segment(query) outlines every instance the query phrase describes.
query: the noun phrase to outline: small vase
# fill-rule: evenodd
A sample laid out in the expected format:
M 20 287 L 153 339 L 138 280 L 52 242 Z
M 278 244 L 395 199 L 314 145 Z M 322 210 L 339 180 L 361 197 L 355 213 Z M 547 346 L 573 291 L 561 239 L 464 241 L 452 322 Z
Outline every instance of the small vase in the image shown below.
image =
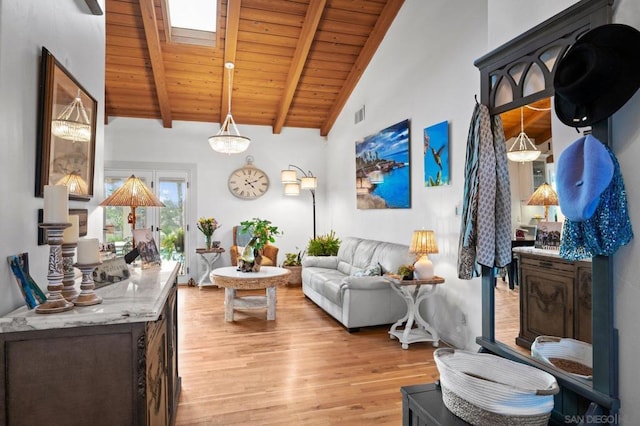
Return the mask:
M 207 250 L 210 250 L 212 247 L 212 236 L 210 235 L 205 235 L 205 246 Z

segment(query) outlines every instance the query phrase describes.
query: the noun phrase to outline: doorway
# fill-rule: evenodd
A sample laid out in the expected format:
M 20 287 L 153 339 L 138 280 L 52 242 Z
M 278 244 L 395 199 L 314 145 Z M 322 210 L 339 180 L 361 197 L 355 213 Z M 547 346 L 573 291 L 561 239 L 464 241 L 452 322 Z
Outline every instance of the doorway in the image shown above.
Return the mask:
M 135 229 L 150 229 L 151 233 L 163 260 L 171 260 L 180 262 L 179 278 L 180 282 L 186 281 L 186 277 L 189 273 L 190 256 L 188 235 L 189 229 L 189 171 L 181 170 L 145 169 L 127 169 L 105 168 L 104 187 L 105 197 L 109 196 L 125 182 L 131 175 L 135 175 L 146 184 L 166 207 L 161 208 L 149 207 L 136 207 Z M 114 244 L 117 256 L 121 256 L 132 250 L 132 225 L 130 221 L 131 207 L 107 206 L 104 211 L 103 236 L 103 241 Z

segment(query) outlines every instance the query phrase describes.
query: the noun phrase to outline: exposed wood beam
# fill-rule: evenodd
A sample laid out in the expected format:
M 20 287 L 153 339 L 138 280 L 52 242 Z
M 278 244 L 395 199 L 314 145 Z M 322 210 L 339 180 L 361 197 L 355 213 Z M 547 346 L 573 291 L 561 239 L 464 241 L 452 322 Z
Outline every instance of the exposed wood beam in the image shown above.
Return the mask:
M 298 86 L 299 80 L 307 59 L 311 45 L 313 40 L 326 4 L 326 0 L 311 0 L 305 18 L 302 29 L 288 74 L 285 87 L 273 127 L 273 134 L 279 134 L 281 131 L 288 113 L 293 97 Z
M 147 47 L 148 48 L 156 91 L 156 94 L 161 114 L 162 121 L 165 128 L 172 128 L 172 123 L 171 110 L 166 82 L 164 64 L 158 33 L 158 29 L 155 11 L 154 0 L 139 0 Z
M 320 130 L 321 136 L 327 136 L 334 123 L 365 70 L 396 16 L 398 12 L 404 3 L 404 0 L 388 0 L 369 37 L 362 49 L 337 98 Z
M 228 0 L 227 6 L 226 27 L 224 53 L 224 64 L 230 62 L 235 64 L 237 44 L 240 16 L 241 0 Z M 226 89 L 229 85 L 229 76 L 233 82 L 234 68 L 230 73 L 225 69 L 223 75 L 223 79 L 220 113 L 219 123 L 223 123 L 228 111 L 228 100 L 230 95 Z
M 93 15 L 103 15 L 103 11 L 101 6 L 98 0 L 85 0 L 86 3 Z

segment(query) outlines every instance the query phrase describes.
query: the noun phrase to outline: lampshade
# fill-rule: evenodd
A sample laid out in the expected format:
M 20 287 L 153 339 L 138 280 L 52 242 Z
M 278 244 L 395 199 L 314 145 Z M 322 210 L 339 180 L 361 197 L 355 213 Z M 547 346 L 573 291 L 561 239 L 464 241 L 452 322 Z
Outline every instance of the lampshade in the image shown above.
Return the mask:
M 281 173 L 281 181 L 283 184 L 292 183 L 297 183 L 297 172 L 294 170 L 286 169 L 288 170 L 282 170 Z
M 231 113 L 232 81 L 232 76 L 231 71 L 234 67 L 234 63 L 228 62 L 224 65 L 228 72 L 228 113 L 217 134 L 209 137 L 208 142 L 213 150 L 221 153 L 232 154 L 243 152 L 249 147 L 251 141 L 248 137 L 240 135 Z
M 427 255 L 429 253 L 438 253 L 438 249 L 436 241 L 434 231 L 430 230 L 417 230 L 413 232 L 410 248 L 410 252 L 421 255 L 418 260 L 414 264 L 414 274 L 416 278 L 422 280 L 434 278 L 434 267 Z
M 436 240 L 434 231 L 430 230 L 417 230 L 413 232 L 410 248 L 411 253 L 421 254 L 438 253 L 438 248 Z
M 559 204 L 557 194 L 549 184 L 545 182 L 546 183 L 541 184 L 531 196 L 527 203 L 528 205 L 545 206 L 545 221 L 548 221 L 548 206 L 555 206 Z
M 528 162 L 536 160 L 540 156 L 540 152 L 529 138 L 524 131 L 523 118 L 523 109 L 521 106 L 521 131 L 510 146 L 507 153 L 507 158 L 512 161 L 517 162 Z
M 307 190 L 315 189 L 317 186 L 317 178 L 313 176 L 307 176 L 301 178 L 300 187 L 302 189 L 309 189 Z
M 88 195 L 88 187 L 87 183 L 77 172 L 72 172 L 65 175 L 54 184 L 59 185 L 63 185 L 68 187 L 69 193 L 74 194 Z
M 125 206 L 134 207 L 145 206 L 166 207 L 151 191 L 144 183 L 143 181 L 133 175 L 130 176 L 120 188 L 115 191 L 106 199 L 100 203 L 100 206 Z
M 79 91 L 78 94 L 74 99 L 59 115 L 56 119 L 52 121 L 52 126 L 51 130 L 53 135 L 65 139 L 75 141 L 86 142 L 91 139 L 91 125 L 85 108 L 82 103 Z
M 296 196 L 300 194 L 300 187 L 298 183 L 285 183 L 284 191 L 285 195 L 290 196 Z

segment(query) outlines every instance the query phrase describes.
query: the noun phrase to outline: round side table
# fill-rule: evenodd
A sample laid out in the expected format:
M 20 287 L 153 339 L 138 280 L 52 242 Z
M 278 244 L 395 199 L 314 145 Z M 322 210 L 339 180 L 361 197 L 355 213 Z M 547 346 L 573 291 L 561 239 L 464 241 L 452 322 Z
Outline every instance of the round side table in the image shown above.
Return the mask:
M 219 247 L 207 249 L 205 248 L 198 248 L 195 250 L 205 264 L 206 270 L 200 278 L 198 282 L 198 285 L 200 289 L 204 286 L 209 286 L 213 285 L 209 277 L 213 267 L 213 265 L 220 257 L 221 253 L 225 252 L 226 249 Z

